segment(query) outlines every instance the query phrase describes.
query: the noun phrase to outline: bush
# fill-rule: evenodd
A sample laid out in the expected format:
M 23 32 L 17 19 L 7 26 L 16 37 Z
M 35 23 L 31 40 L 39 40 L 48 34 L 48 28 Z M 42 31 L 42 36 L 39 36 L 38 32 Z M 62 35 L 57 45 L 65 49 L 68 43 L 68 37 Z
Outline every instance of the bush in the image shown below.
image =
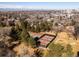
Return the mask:
M 48 53 L 44 56 L 49 57 L 59 57 L 64 56 L 69 57 L 73 56 L 74 52 L 73 54 L 71 45 L 68 44 L 66 48 L 63 46 L 59 44 L 56 44 L 52 43 L 47 47 L 49 48 Z M 65 54 L 65 55 L 62 54 L 66 53 Z
M 28 40 L 30 37 L 29 33 L 25 30 L 23 30 L 20 35 L 22 41 L 24 41 L 28 42 Z
M 6 25 L 0 22 L 0 27 L 5 27 Z
M 66 49 L 65 53 L 66 51 L 66 56 L 69 57 L 73 56 L 74 54 L 72 50 L 71 44 L 70 46 L 69 43 L 66 48 Z
M 17 34 L 20 32 L 16 32 L 18 31 L 14 28 L 16 27 L 12 27 L 11 31 L 10 36 L 15 39 L 19 39 L 19 35 Z
M 62 54 L 64 51 L 64 47 L 59 44 L 55 44 L 53 43 L 49 45 L 48 48 L 49 48 L 48 53 L 46 56 L 51 57 L 57 57 L 62 56 Z
M 28 41 L 29 45 L 31 45 L 33 48 L 36 47 L 36 42 L 31 36 L 29 39 L 29 43 Z
M 76 37 L 76 40 L 79 36 L 79 24 L 76 24 L 75 27 L 75 32 L 74 36 Z
M 35 51 L 35 55 L 38 57 L 43 57 L 44 53 L 43 54 L 44 50 L 40 49 L 38 49 Z

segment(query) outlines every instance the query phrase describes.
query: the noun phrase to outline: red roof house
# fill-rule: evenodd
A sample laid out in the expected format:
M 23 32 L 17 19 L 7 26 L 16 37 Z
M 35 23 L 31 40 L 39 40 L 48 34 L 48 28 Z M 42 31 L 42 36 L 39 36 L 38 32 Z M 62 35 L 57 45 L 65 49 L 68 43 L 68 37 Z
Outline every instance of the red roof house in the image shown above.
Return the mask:
M 56 36 L 55 35 L 45 34 L 41 36 L 38 41 L 40 42 L 40 46 L 43 47 L 48 47 L 49 44 L 54 40 Z

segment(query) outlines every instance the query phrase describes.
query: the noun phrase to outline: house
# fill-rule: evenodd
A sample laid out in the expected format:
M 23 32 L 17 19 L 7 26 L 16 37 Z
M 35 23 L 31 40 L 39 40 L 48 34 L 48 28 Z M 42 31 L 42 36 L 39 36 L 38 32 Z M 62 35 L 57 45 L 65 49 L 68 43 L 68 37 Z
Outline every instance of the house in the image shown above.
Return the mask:
M 42 35 L 39 39 L 38 42 L 40 42 L 39 45 L 39 47 L 48 47 L 48 45 L 57 37 L 55 35 L 46 34 Z
M 37 33 L 33 32 L 29 32 L 29 33 L 33 38 L 37 37 L 41 37 L 44 33 L 45 34 L 44 32 Z

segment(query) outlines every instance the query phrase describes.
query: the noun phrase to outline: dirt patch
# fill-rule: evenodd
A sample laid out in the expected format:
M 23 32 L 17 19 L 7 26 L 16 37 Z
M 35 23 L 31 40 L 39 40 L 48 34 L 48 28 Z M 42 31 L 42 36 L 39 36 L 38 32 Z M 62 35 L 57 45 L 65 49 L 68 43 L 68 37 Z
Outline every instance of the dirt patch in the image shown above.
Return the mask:
M 23 42 L 19 45 L 17 46 L 13 49 L 16 53 L 18 57 L 19 56 L 23 56 L 21 57 L 26 56 L 29 57 L 27 56 L 32 56 L 34 53 L 34 49 L 29 46 L 27 46 L 27 44 Z

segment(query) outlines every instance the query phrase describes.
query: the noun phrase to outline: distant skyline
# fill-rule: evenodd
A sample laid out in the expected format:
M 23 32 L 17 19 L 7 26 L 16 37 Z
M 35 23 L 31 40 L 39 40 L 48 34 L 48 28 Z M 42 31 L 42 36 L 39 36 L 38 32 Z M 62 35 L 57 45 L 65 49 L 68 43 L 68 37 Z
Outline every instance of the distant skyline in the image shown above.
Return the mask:
M 74 9 L 75 7 L 75 9 L 79 8 L 79 2 L 0 2 L 0 8 L 17 8 L 30 9 Z

